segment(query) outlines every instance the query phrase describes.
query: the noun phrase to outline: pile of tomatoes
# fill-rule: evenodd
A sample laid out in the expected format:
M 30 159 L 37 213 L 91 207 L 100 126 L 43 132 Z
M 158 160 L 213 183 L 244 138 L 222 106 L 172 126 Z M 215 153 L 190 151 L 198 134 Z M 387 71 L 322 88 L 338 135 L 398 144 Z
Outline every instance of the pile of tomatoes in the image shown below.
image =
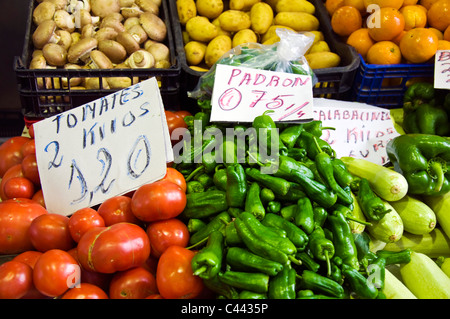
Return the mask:
M 0 266 L 0 299 L 37 298 L 85 299 L 153 299 L 200 298 L 211 296 L 200 278 L 192 274 L 191 260 L 196 252 L 188 247 L 189 232 L 185 223 L 177 218 L 186 205 L 186 182 L 183 175 L 168 165 L 166 176 L 161 180 L 143 185 L 131 193 L 110 198 L 98 206 L 82 208 L 69 216 L 50 213 L 46 210 L 40 189 L 35 153 L 33 130 L 30 126 L 30 137 L 12 137 L 0 146 L 0 175 L 2 179 L 0 193 L 0 255 L 12 257 Z M 183 114 L 165 111 L 170 131 L 178 127 L 184 127 Z

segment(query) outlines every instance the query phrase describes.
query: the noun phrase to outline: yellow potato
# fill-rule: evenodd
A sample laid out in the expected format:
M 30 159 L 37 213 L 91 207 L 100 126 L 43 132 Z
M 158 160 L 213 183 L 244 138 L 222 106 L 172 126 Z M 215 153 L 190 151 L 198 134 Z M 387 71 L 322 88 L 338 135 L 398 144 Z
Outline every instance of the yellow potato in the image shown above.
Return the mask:
M 197 10 L 198 14 L 206 17 L 210 19 L 213 19 L 217 17 L 223 12 L 224 6 L 223 1 L 221 0 L 197 0 L 196 2 Z
M 297 31 L 313 31 L 319 29 L 319 20 L 313 15 L 308 13 L 302 12 L 280 12 L 276 14 L 274 20 L 274 24 L 288 26 Z
M 327 42 L 322 40 L 319 40 L 311 46 L 307 53 L 322 52 L 329 52 L 331 51 Z
M 308 31 L 314 35 L 314 40 L 313 44 L 317 43 L 319 41 L 324 41 L 325 39 L 323 34 L 322 31 L 317 31 L 318 30 L 314 31 Z
M 245 0 L 230 0 L 229 3 L 229 8 L 233 10 L 241 10 L 243 9 L 245 4 Z
M 208 70 L 208 69 L 196 66 L 190 66 L 191 69 L 198 72 L 207 72 Z
M 183 30 L 182 33 L 182 37 L 184 45 L 185 44 L 189 42 L 191 40 L 187 31 Z
M 195 41 L 189 41 L 184 47 L 186 56 L 186 60 L 189 66 L 190 65 L 196 65 L 200 64 L 203 60 L 205 56 L 206 50 L 207 45 L 201 42 Z
M 261 43 L 264 45 L 271 45 L 275 43 L 280 41 L 280 38 L 278 36 L 274 36 L 270 38 L 265 40 L 265 41 Z
M 261 0 L 244 0 L 244 7 L 241 9 L 244 11 L 249 11 L 253 5 L 259 2 L 261 2 Z
M 218 18 L 215 18 L 212 22 L 213 25 L 215 25 L 218 31 L 217 35 L 226 35 L 232 37 L 232 33 L 228 31 L 223 30 L 220 25 L 220 22 Z
M 256 43 L 258 40 L 258 38 L 254 31 L 250 29 L 244 29 L 235 33 L 232 39 L 232 47 L 235 47 L 241 44 L 246 43 Z
M 205 56 L 205 62 L 208 67 L 209 67 L 213 66 L 218 59 L 232 48 L 232 42 L 231 38 L 225 35 L 219 35 L 210 41 L 207 46 Z
M 340 58 L 338 54 L 331 52 L 316 52 L 314 53 L 306 54 L 305 57 L 308 62 L 309 66 L 313 69 L 319 69 L 324 68 L 337 67 L 340 63 Z
M 266 33 L 262 36 L 261 43 L 265 42 L 270 39 L 274 37 L 277 37 L 278 39 L 277 41 L 279 41 L 279 37 L 277 36 L 276 31 L 277 28 L 282 28 L 287 29 L 292 31 L 296 31 L 291 28 L 287 26 L 279 25 L 273 25 L 271 26 L 270 26 Z
M 186 24 L 188 20 L 197 15 L 197 10 L 196 5 L 194 0 L 176 0 L 176 5 L 178 13 L 180 24 L 184 25 Z
M 269 4 L 274 12 L 276 10 L 276 6 L 279 0 L 266 0 L 265 3 Z
M 263 34 L 267 32 L 268 28 L 272 25 L 273 19 L 273 11 L 269 4 L 262 2 L 260 2 L 253 5 L 250 11 L 251 28 L 255 33 L 259 34 Z
M 225 10 L 218 18 L 220 23 L 221 29 L 232 32 L 236 32 L 240 30 L 250 28 L 251 24 L 250 16 L 246 13 L 242 11 L 234 10 Z
M 212 39 L 217 36 L 218 31 L 215 25 L 210 22 L 208 18 L 201 16 L 197 16 L 190 19 L 186 24 L 186 30 L 188 33 L 190 38 L 197 41 L 204 42 L 208 42 Z
M 310 2 L 306 0 L 279 0 L 276 5 L 276 12 L 304 12 L 308 13 L 313 14 L 315 13 L 315 9 L 314 5 Z

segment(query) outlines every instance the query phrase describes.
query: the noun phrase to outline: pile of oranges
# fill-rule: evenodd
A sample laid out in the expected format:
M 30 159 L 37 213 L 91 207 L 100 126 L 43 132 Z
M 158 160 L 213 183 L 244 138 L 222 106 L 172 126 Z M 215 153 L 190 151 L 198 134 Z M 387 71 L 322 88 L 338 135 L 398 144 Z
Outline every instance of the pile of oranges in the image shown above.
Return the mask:
M 426 63 L 432 60 L 437 50 L 450 50 L 450 0 L 324 0 L 326 9 L 330 15 L 332 30 L 348 44 L 354 47 L 367 63 L 372 64 Z

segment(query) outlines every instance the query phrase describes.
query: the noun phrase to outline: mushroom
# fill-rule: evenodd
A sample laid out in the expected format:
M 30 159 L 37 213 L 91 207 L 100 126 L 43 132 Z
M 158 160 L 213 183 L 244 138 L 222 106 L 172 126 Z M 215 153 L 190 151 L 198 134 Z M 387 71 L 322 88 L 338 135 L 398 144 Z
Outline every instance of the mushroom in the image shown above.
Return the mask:
M 91 6 L 91 10 L 93 14 L 102 18 L 106 17 L 108 14 L 116 12 L 116 13 L 120 12 L 121 7 L 120 5 L 120 1 L 118 0 L 91 0 L 90 2 Z
M 36 50 L 32 59 L 29 66 L 30 69 L 44 69 L 47 67 L 47 63 L 42 51 L 43 50 Z
M 140 45 L 132 35 L 126 31 L 119 33 L 116 38 L 116 41 L 120 43 L 125 49 L 130 56 L 133 52 L 134 52 L 140 49 Z
M 103 18 L 100 24 L 100 28 L 108 27 L 112 27 L 113 28 L 118 32 L 126 31 L 122 23 L 123 19 L 123 17 L 121 14 L 115 15 L 117 14 L 111 14 L 104 18 Z
M 100 18 L 95 16 L 92 16 L 89 11 L 88 11 L 84 9 L 80 9 L 73 13 L 75 23 L 75 27 L 78 29 L 88 24 L 98 25 L 100 22 Z
M 69 0 L 69 2 L 66 8 L 66 10 L 70 13 L 74 14 L 76 11 L 81 10 L 85 10 L 89 12 L 91 10 L 90 1 L 88 0 Z
M 126 18 L 126 19 L 123 23 L 125 30 L 128 30 L 133 26 L 137 24 L 138 25 L 140 24 L 139 19 L 139 17 L 128 17 L 130 18 Z
M 109 85 L 106 79 L 105 78 L 101 78 L 101 82 L 100 82 L 100 78 L 96 77 L 90 77 L 85 79 L 85 88 L 88 90 L 108 89 L 110 89 Z
M 70 86 L 72 88 L 77 86 L 81 84 L 82 80 L 82 78 L 78 77 L 71 77 L 70 80 L 67 78 L 65 77 L 61 79 L 63 87 L 68 87 Z M 68 63 L 64 65 L 64 69 L 71 70 L 79 70 L 83 68 L 80 65 L 71 63 Z
M 147 11 L 140 15 L 140 23 L 148 35 L 150 39 L 161 42 L 164 40 L 167 34 L 167 28 L 163 20 L 156 15 L 152 13 Z
M 133 37 L 140 45 L 145 42 L 148 38 L 148 36 L 146 32 L 141 25 L 134 25 L 126 32 L 130 33 Z
M 137 17 L 143 12 L 139 6 L 135 4 L 131 5 L 133 6 L 127 7 L 122 7 L 121 12 L 122 16 L 127 19 L 128 18 L 133 17 Z
M 164 61 L 170 61 L 170 50 L 164 43 L 156 42 L 152 44 L 147 48 L 147 51 L 151 53 L 155 59 L 155 62 Z
M 155 60 L 151 53 L 147 51 L 141 49 L 131 54 L 126 61 L 127 65 L 131 68 L 135 69 L 142 68 L 151 68 L 155 65 Z
M 127 52 L 123 45 L 118 42 L 114 40 L 103 40 L 98 42 L 98 49 L 106 55 L 113 63 L 117 64 L 123 62 L 127 56 Z
M 66 64 L 67 60 L 67 50 L 62 46 L 58 44 L 54 43 L 48 43 L 43 47 L 42 51 L 45 58 L 48 64 L 54 66 L 63 66 Z
M 86 24 L 81 30 L 81 37 L 84 38 L 90 38 L 94 37 L 94 36 L 96 32 L 96 27 L 92 24 Z
M 58 10 L 65 10 L 67 7 L 69 3 L 69 1 L 67 0 L 43 0 L 45 1 L 49 1 L 53 3 L 55 6 L 57 11 Z
M 53 3 L 48 1 L 45 1 L 37 5 L 33 11 L 33 21 L 36 25 L 40 25 L 43 21 L 53 19 L 53 17 L 56 11 L 56 7 Z
M 111 61 L 102 51 L 96 50 L 92 50 L 90 53 L 90 62 L 88 63 L 91 68 L 96 69 L 112 69 L 113 65 Z
M 96 38 L 99 42 L 103 40 L 114 39 L 117 37 L 118 33 L 114 28 L 108 27 L 103 27 L 105 28 L 101 28 L 95 33 L 94 38 Z
M 62 46 L 67 50 L 69 49 L 69 48 L 72 44 L 73 40 L 70 32 L 65 30 L 56 30 L 55 32 L 58 36 L 59 37 L 59 41 L 56 43 Z
M 50 42 L 55 43 L 59 41 L 59 39 L 55 32 L 57 27 L 56 24 L 54 20 L 45 20 L 37 27 L 32 36 L 32 40 L 34 45 L 36 49 L 42 49 L 44 45 Z
M 81 39 L 76 43 L 71 46 L 68 51 L 68 57 L 67 55 L 68 62 L 73 63 L 78 63 L 81 59 L 81 61 L 85 62 L 89 59 L 89 55 L 91 51 L 95 49 L 97 47 L 98 41 L 94 38 L 90 37 L 92 38 L 83 38 Z
M 144 46 L 143 44 L 144 49 L 148 51 L 148 48 L 153 44 L 158 42 L 150 39 L 149 39 L 145 41 Z
M 159 6 L 152 0 L 135 0 L 136 3 L 143 11 L 148 12 L 154 13 L 155 15 L 159 15 Z
M 128 77 L 110 77 L 106 79 L 111 89 L 122 89 L 128 87 L 132 85 L 132 82 L 130 78 Z
M 72 45 L 78 42 L 81 38 L 82 37 L 80 32 L 74 32 L 70 33 L 72 40 Z
M 57 10 L 54 15 L 54 20 L 58 28 L 71 32 L 75 31 L 75 24 L 73 16 L 66 11 L 64 10 Z
M 119 3 L 121 8 L 133 6 L 131 5 L 135 4 L 135 0 L 119 0 Z

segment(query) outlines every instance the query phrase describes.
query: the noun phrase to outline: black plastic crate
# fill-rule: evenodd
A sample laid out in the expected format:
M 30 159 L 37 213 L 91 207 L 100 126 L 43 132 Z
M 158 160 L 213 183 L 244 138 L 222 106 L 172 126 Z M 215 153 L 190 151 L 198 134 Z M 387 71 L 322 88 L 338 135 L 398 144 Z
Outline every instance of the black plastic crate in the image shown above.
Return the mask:
M 32 20 L 32 14 L 37 1 L 30 0 L 24 45 L 22 55 L 14 58 L 14 66 L 22 108 L 23 116 L 29 121 L 49 117 L 118 91 L 122 88 L 113 89 L 102 86 L 102 81 L 109 77 L 128 77 L 133 84 L 154 77 L 158 80 L 160 91 L 164 104 L 167 109 L 175 110 L 179 109 L 180 81 L 181 66 L 177 58 L 169 15 L 169 10 L 166 1 L 162 1 L 159 17 L 165 22 L 167 29 L 167 35 L 164 42 L 170 50 L 171 68 L 129 69 L 93 69 L 69 70 L 60 68 L 56 69 L 30 69 L 29 66 L 34 48 L 32 41 L 32 35 L 36 27 Z M 90 89 L 80 90 L 69 86 L 64 88 L 62 83 L 73 78 L 99 78 L 99 89 Z M 45 88 L 37 84 L 42 81 L 48 84 Z
M 315 6 L 316 10 L 315 15 L 318 19 L 320 24 L 320 31 L 322 31 L 327 42 L 331 50 L 339 55 L 341 59 L 340 66 L 331 68 L 319 69 L 313 70 L 319 81 L 313 89 L 313 97 L 323 97 L 337 99 L 342 99 L 347 98 L 352 87 L 355 74 L 359 64 L 359 58 L 354 48 L 344 43 L 338 39 L 332 30 L 329 16 L 324 5 L 321 0 L 308 0 Z M 179 20 L 176 4 L 176 0 L 168 0 L 171 19 L 177 55 L 181 65 L 181 85 L 183 93 L 195 89 L 200 77 L 206 72 L 201 72 L 191 69 L 187 63 L 182 34 L 182 27 Z

